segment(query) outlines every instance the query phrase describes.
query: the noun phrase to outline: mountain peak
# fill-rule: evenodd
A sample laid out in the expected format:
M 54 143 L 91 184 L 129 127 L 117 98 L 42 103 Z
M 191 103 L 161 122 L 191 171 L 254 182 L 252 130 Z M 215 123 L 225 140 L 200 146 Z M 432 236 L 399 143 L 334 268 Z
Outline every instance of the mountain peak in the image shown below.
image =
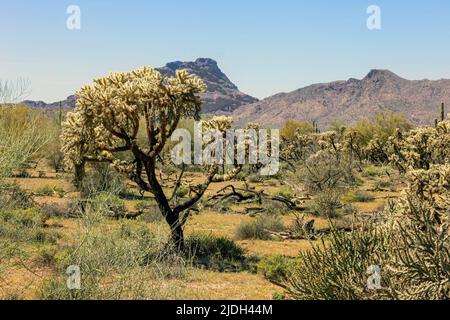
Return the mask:
M 165 68 L 167 68 L 173 71 L 175 71 L 182 68 L 191 69 L 201 68 L 214 71 L 214 72 L 218 73 L 222 73 L 222 72 L 218 66 L 218 62 L 210 58 L 199 58 L 194 61 L 187 62 L 177 61 L 170 62 L 165 65 Z
M 226 112 L 230 112 L 234 110 L 238 107 L 245 104 L 249 104 L 258 101 L 256 99 L 239 91 L 238 87 L 222 72 L 216 61 L 210 58 L 199 58 L 194 61 L 184 62 L 178 61 L 168 63 L 165 67 L 157 69 L 161 74 L 168 76 L 173 76 L 177 70 L 184 69 L 188 70 L 189 73 L 194 74 L 201 78 L 207 86 L 207 93 L 203 94 L 202 96 L 204 104 L 202 111 L 206 113 Z
M 366 76 L 363 80 L 385 80 L 389 79 L 396 80 L 405 80 L 396 74 L 386 69 L 372 69 Z

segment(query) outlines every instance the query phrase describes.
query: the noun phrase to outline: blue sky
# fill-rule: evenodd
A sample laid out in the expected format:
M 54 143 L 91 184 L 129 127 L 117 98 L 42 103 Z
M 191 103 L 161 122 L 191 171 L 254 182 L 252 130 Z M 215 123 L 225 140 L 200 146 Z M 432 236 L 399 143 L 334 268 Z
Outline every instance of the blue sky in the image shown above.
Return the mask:
M 120 1 L 116 0 L 38 0 L 0 0 L 0 78 L 12 80 L 20 76 L 29 79 L 32 91 L 28 98 L 50 101 L 63 99 L 94 78 L 115 71 L 125 71 L 145 65 L 157 67 L 174 60 L 188 61 L 201 57 L 209 57 L 218 61 L 221 68 L 242 91 L 261 98 L 280 92 L 286 92 L 317 82 L 324 82 L 353 77 L 362 78 L 372 68 L 389 69 L 403 77 L 411 79 L 431 79 L 450 78 L 450 1 L 438 0 L 409 1 L 351 0 L 340 1 L 326 0 L 305 1 L 297 0 L 141 0 Z M 81 30 L 69 31 L 66 27 L 66 9 L 71 3 L 81 7 Z M 381 8 L 382 30 L 372 32 L 366 28 L 367 7 L 374 4 Z

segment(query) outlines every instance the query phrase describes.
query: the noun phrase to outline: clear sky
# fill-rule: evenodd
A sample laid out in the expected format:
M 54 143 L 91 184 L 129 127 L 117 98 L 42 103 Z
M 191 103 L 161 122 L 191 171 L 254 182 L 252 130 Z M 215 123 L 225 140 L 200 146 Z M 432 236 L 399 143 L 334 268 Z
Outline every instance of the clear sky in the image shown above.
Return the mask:
M 209 57 L 218 61 L 220 67 L 242 91 L 261 98 L 280 92 L 287 92 L 310 84 L 354 77 L 361 78 L 372 68 L 389 69 L 403 77 L 411 79 L 431 79 L 450 78 L 450 1 L 440 0 L 385 0 L 341 0 L 270 0 L 127 0 L 38 0 L 0 0 L 0 78 L 12 80 L 20 76 L 30 80 L 32 93 L 27 98 L 51 102 L 63 99 L 94 78 L 115 71 L 125 71 L 145 65 L 158 67 L 175 60 L 189 61 L 201 57 Z M 81 29 L 70 31 L 66 28 L 67 8 L 72 3 L 81 8 Z M 381 30 L 370 31 L 366 26 L 368 5 L 377 4 L 381 9 Z

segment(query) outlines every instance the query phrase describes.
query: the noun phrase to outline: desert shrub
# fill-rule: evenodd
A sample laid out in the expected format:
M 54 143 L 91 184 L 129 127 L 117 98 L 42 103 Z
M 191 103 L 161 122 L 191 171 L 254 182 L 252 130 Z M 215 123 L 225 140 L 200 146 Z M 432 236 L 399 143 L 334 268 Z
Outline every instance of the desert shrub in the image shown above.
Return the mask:
M 240 181 L 245 181 L 248 175 L 248 173 L 243 171 L 239 172 L 235 177 L 235 180 Z
M 245 263 L 245 251 L 232 240 L 222 237 L 216 237 L 206 234 L 195 234 L 188 237 L 185 244 L 185 251 L 188 258 L 193 261 L 194 265 L 201 266 L 211 269 L 221 271 L 229 270 L 236 271 L 242 269 Z
M 283 203 L 282 202 L 269 199 L 262 199 L 262 206 L 265 210 L 265 215 L 278 216 L 282 216 L 290 212 L 290 209 Z
M 101 193 L 108 193 L 118 195 L 125 191 L 125 184 L 123 176 L 114 169 L 107 163 L 94 163 L 92 166 L 92 170 L 88 170 L 82 182 L 81 191 L 85 196 L 90 197 L 94 197 Z
M 374 201 L 375 197 L 374 196 L 362 191 L 358 190 L 357 191 L 348 193 L 342 197 L 342 199 L 343 201 L 348 203 L 351 202 L 369 202 Z
M 292 199 L 294 196 L 292 191 L 290 187 L 286 186 L 282 186 L 275 194 L 275 195 L 283 197 L 288 199 Z
M 149 223 L 151 223 L 163 221 L 164 218 L 159 209 L 156 203 L 145 201 L 140 201 L 136 206 L 138 211 L 141 211 L 143 214 L 139 217 L 139 221 L 143 221 Z
M 176 195 L 178 198 L 182 198 L 188 195 L 189 193 L 189 189 L 184 187 L 181 187 L 177 190 Z
M 395 185 L 393 182 L 385 180 L 380 180 L 375 182 L 374 187 L 375 190 L 380 190 L 389 189 L 390 191 L 394 191 L 396 190 Z
M 61 198 L 64 197 L 65 193 L 65 191 L 62 187 L 58 186 L 51 186 L 47 185 L 39 188 L 35 191 L 35 194 L 39 196 L 56 196 Z
M 49 139 L 47 131 L 45 127 L 49 120 L 40 112 L 24 106 L 18 106 L 10 107 L 0 106 L 0 178 L 9 177 L 20 172 L 24 172 L 33 159 L 41 156 L 39 154 Z
M 47 219 L 55 217 L 61 217 L 65 218 L 70 217 L 68 205 L 64 204 L 64 205 L 60 204 L 48 203 L 41 206 L 40 205 L 40 210 Z
M 328 189 L 330 190 L 320 192 L 315 195 L 311 204 L 311 210 L 313 214 L 319 216 L 332 218 L 337 216 L 338 209 L 342 207 L 341 199 L 342 193 L 340 190 L 332 189 Z
M 306 188 L 312 192 L 322 192 L 331 189 L 348 187 L 355 184 L 355 178 L 352 171 L 352 167 L 348 161 L 344 158 L 338 157 L 327 151 L 321 150 L 308 159 L 301 173 L 302 182 L 303 182 Z
M 239 225 L 236 231 L 236 238 L 240 240 L 253 239 L 267 240 L 272 238 L 270 232 L 279 232 L 287 230 L 282 221 L 280 216 L 276 215 L 263 215 L 257 217 L 254 221 L 246 223 Z
M 307 122 L 303 122 L 292 119 L 287 119 L 280 131 L 280 134 L 281 138 L 287 141 L 291 141 L 296 139 L 298 135 L 310 134 L 314 132 L 314 128 L 312 123 Z
M 125 201 L 115 194 L 104 193 L 100 193 L 90 199 L 84 199 L 76 198 L 68 203 L 66 217 L 80 218 L 85 217 L 91 219 L 93 224 L 102 217 L 115 218 L 115 219 L 124 218 L 128 212 L 125 205 Z
M 280 255 L 265 257 L 258 262 L 257 267 L 257 271 L 270 281 L 274 283 L 281 284 L 285 282 L 289 277 L 296 263 L 295 259 Z
M 383 175 L 385 172 L 382 167 L 370 166 L 363 168 L 363 173 L 362 171 L 363 176 L 370 177 L 374 177 Z
M 40 246 L 39 246 L 36 254 L 33 260 L 33 262 L 39 266 L 54 267 L 56 263 L 57 257 L 56 259 L 57 253 L 57 247 L 53 245 L 45 244 Z
M 295 299 L 306 300 L 346 300 L 375 299 L 380 297 L 385 290 L 374 290 L 369 288 L 367 283 L 369 267 L 374 265 L 383 266 L 385 261 L 389 236 L 384 231 L 371 226 L 364 231 L 355 231 L 349 234 L 335 231 L 331 234 L 328 244 L 323 239 L 321 244 L 313 246 L 311 250 L 300 253 L 298 262 L 292 270 L 286 282 L 288 294 Z M 381 279 L 383 288 L 389 287 L 389 276 L 384 268 Z
M 60 139 L 61 132 L 61 128 L 58 124 L 54 123 L 55 124 L 48 129 L 49 139 L 48 143 L 45 146 L 43 150 L 45 153 L 45 158 L 52 169 L 56 172 L 60 172 L 64 170 L 64 155 L 61 149 L 62 145 Z
M 107 217 L 116 218 L 120 218 L 126 216 L 127 210 L 125 206 L 125 202 L 118 196 L 114 194 L 106 193 L 100 193 L 92 199 L 91 204 L 91 210 L 98 212 Z
M 87 227 L 79 239 L 56 257 L 56 268 L 60 276 L 45 282 L 39 292 L 40 298 L 45 299 L 109 300 L 114 299 L 159 299 L 176 298 L 175 287 L 161 286 L 161 281 L 172 278 L 181 279 L 185 277 L 187 272 L 185 260 L 166 247 L 165 242 L 153 235 L 145 226 L 140 223 L 124 221 L 116 231 Z M 79 266 L 81 273 L 81 290 L 68 290 L 66 283 L 66 269 L 70 266 Z
M 46 158 L 48 163 L 55 172 L 60 172 L 64 171 L 64 155 L 60 150 L 60 146 L 56 145 L 48 154 Z
M 263 181 L 263 177 L 259 175 L 255 174 L 251 174 L 246 177 L 246 181 L 250 183 L 259 183 Z
M 394 134 L 396 130 L 400 130 L 401 132 L 405 132 L 413 128 L 412 127 L 411 123 L 407 120 L 403 114 L 390 112 L 381 112 L 376 115 L 371 119 L 364 119 L 354 124 L 349 130 L 357 133 L 361 138 L 363 146 L 367 146 L 368 143 L 375 138 L 379 139 L 382 144 L 386 144 L 390 136 Z
M 301 253 L 298 264 L 287 281 L 288 292 L 292 297 L 300 299 L 449 299 L 450 291 L 448 284 L 448 276 L 450 268 L 450 239 L 448 225 L 450 201 L 450 165 L 438 165 L 426 170 L 411 171 L 407 174 L 408 186 L 399 200 L 386 202 L 384 214 L 378 222 L 365 225 L 349 234 L 332 232 L 329 243 L 324 242 L 319 246 L 315 246 L 312 251 Z M 381 289 L 369 290 L 366 284 L 368 279 L 367 268 L 375 265 L 381 269 Z
M 4 209 L 0 210 L 0 238 L 21 242 L 55 243 L 58 238 L 58 234 L 46 230 L 44 225 L 45 221 L 45 216 L 37 208 L 30 208 L 28 209 Z
M 1 183 L 0 180 L 0 209 L 4 208 L 25 209 L 31 208 L 34 206 L 34 202 L 30 193 L 20 188 L 18 185 Z

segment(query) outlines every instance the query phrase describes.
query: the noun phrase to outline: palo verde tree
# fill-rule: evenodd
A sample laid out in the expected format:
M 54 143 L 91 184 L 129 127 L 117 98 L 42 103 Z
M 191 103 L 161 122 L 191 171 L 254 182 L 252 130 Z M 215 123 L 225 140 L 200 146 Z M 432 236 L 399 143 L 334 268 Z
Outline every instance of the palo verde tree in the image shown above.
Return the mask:
M 205 90 L 205 84 L 198 78 L 189 74 L 184 70 L 178 71 L 174 77 L 166 78 L 154 69 L 145 67 L 134 71 L 123 73 L 117 73 L 95 80 L 93 84 L 83 87 L 77 94 L 77 105 L 74 111 L 68 114 L 62 133 L 63 149 L 66 159 L 73 168 L 78 179 L 82 177 L 85 164 L 89 162 L 108 162 L 121 173 L 125 174 L 143 190 L 152 193 L 164 218 L 171 228 L 171 239 L 180 250 L 184 246 L 183 227 L 187 220 L 190 210 L 201 198 L 211 182 L 221 181 L 225 176 L 231 179 L 230 175 L 217 175 L 218 166 L 205 166 L 206 176 L 204 182 L 197 186 L 191 186 L 191 198 L 181 203 L 173 204 L 163 191 L 160 177 L 156 172 L 159 156 L 172 135 L 181 119 L 200 119 L 201 103 L 198 94 Z M 142 129 L 146 135 L 145 143 L 139 142 L 137 138 Z

